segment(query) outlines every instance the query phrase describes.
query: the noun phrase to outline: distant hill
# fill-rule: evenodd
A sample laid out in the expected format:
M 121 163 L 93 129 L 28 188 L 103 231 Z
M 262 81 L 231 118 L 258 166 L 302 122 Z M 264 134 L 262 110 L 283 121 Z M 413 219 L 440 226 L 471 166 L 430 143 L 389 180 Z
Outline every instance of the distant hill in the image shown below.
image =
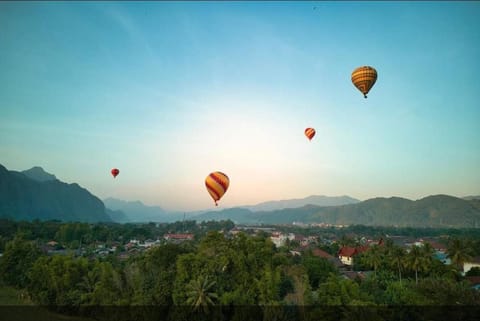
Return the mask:
M 344 224 L 349 225 L 353 224 L 389 226 L 434 227 L 480 227 L 480 209 L 474 201 L 470 201 L 446 195 L 434 195 L 415 201 L 397 197 L 385 198 L 375 198 L 354 204 L 324 207 L 309 205 L 297 208 L 289 208 L 280 210 L 255 212 L 242 208 L 235 208 L 212 212 L 204 213 L 193 218 L 198 221 L 216 219 L 230 219 L 235 222 L 246 224 L 285 224 L 295 222 L 314 223 Z
M 53 181 L 57 179 L 56 176 L 48 173 L 41 167 L 37 166 L 35 166 L 28 170 L 22 171 L 21 173 L 30 178 L 37 181 L 42 182 L 49 181 Z
M 250 224 L 259 223 L 258 218 L 259 217 L 257 213 L 245 208 L 234 207 L 236 208 L 231 208 L 220 210 L 211 211 L 189 217 L 190 220 L 196 220 L 197 222 L 214 220 L 215 221 L 227 220 L 229 219 L 236 223 Z
M 251 224 L 290 224 L 294 222 L 313 223 L 378 225 L 389 226 L 433 227 L 473 227 L 480 228 L 480 198 L 475 196 L 461 198 L 445 195 L 433 195 L 415 201 L 397 197 L 384 198 L 380 197 L 362 201 L 346 196 L 331 197 L 325 196 L 310 196 L 306 198 L 264 202 L 259 204 L 205 212 L 194 212 L 186 213 L 189 220 L 205 221 L 230 219 L 236 223 Z M 30 220 L 34 219 L 91 222 L 170 222 L 183 220 L 183 213 L 168 213 L 159 206 L 148 206 L 138 201 L 131 202 L 110 198 L 104 200 L 105 204 L 98 198 L 77 184 L 66 184 L 37 166 L 23 172 L 11 171 L 0 165 L 0 217 L 18 220 Z
M 148 206 L 139 201 L 126 201 L 118 199 L 112 198 L 108 198 L 103 201 L 105 205 L 108 209 L 116 211 L 120 210 L 124 213 L 129 222 L 171 222 L 180 220 L 184 219 L 182 215 L 168 213 L 159 206 Z
M 244 206 L 238 206 L 242 208 L 248 209 L 255 212 L 258 211 L 269 211 L 288 208 L 295 208 L 302 207 L 306 205 L 329 206 L 335 206 L 342 205 L 359 203 L 360 200 L 347 196 L 323 196 L 313 195 L 305 198 L 297 199 L 293 199 L 263 202 L 256 205 Z
M 46 220 L 78 221 L 87 222 L 107 222 L 111 221 L 110 217 L 106 214 L 104 205 L 102 201 L 87 190 L 81 187 L 77 183 L 68 184 L 56 179 L 54 175 L 45 172 L 39 167 L 35 167 L 25 172 L 9 171 L 0 164 L 0 217 L 9 218 L 17 220 L 31 220 L 35 219 Z
M 467 196 L 463 197 L 463 199 L 468 200 L 480 200 L 480 195 L 476 195 L 478 196 Z
M 127 215 L 122 211 L 118 210 L 113 210 L 106 208 L 106 214 L 110 217 L 112 221 L 119 223 L 127 223 L 131 222 L 131 221 Z

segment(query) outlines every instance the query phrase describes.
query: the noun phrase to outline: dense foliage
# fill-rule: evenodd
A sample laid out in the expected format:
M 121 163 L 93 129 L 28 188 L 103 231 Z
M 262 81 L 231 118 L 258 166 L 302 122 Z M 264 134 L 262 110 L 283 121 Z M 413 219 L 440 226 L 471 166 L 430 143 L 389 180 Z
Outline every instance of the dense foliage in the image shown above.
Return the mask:
M 459 272 L 457 265 L 470 256 L 478 254 L 478 235 L 467 238 L 453 238 L 449 243 L 449 254 L 454 264 L 444 265 L 433 257 L 432 248 L 427 245 L 421 248 L 414 247 L 408 252 L 390 242 L 382 246 L 374 246 L 359 256 L 355 268 L 366 271 L 361 278 L 347 279 L 330 260 L 315 256 L 308 249 L 300 256 L 292 255 L 287 246 L 276 248 L 266 233 L 250 235 L 243 232 L 233 235 L 225 233 L 233 227 L 233 222 L 208 222 L 198 225 L 193 222 L 180 222 L 162 225 L 154 224 L 133 225 L 44 222 L 15 222 L 4 220 L 0 225 L 2 256 L 0 260 L 1 283 L 27 290 L 31 300 L 37 304 L 50 306 L 60 312 L 81 313 L 84 306 L 165 306 L 188 307 L 171 313 L 172 320 L 187 318 L 183 313 L 204 313 L 212 317 L 218 307 L 240 306 L 261 308 L 264 315 L 279 319 L 277 307 L 307 307 L 295 312 L 301 316 L 320 316 L 329 321 L 329 316 L 314 307 L 322 306 L 342 307 L 344 315 L 359 315 L 351 307 L 378 307 L 378 310 L 365 311 L 365 320 L 377 320 L 380 316 L 382 306 L 404 306 L 447 305 L 480 306 L 480 293 L 472 288 Z M 181 232 L 186 230 L 195 233 L 198 240 L 179 244 L 162 243 L 125 260 L 119 260 L 116 254 L 99 257 L 87 252 L 74 251 L 77 247 L 132 238 L 154 238 L 169 232 Z M 48 255 L 40 250 L 40 245 L 53 238 L 72 250 L 60 255 Z M 338 242 L 353 243 L 359 242 L 345 236 L 345 231 L 324 230 L 318 234 L 338 233 Z M 346 232 L 359 234 L 360 226 Z M 321 244 L 316 246 L 331 249 L 333 244 Z

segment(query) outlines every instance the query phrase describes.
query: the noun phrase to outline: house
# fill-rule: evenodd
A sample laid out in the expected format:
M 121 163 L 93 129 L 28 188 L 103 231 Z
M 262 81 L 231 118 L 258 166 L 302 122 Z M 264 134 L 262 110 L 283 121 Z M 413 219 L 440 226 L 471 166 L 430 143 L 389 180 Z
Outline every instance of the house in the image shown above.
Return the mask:
M 333 264 L 336 268 L 341 268 L 345 264 L 341 262 L 338 257 L 335 257 L 324 251 L 318 248 L 314 248 L 312 251 L 312 255 L 316 257 L 322 258 L 327 260 Z
M 333 259 L 334 257 L 328 253 L 318 248 L 316 248 L 312 250 L 312 255 L 318 257 L 324 258 L 328 260 Z
M 53 240 L 51 241 L 50 241 L 46 244 L 51 247 L 56 247 L 58 244 L 59 243 Z
M 309 239 L 306 237 L 302 235 L 298 234 L 296 235 L 294 235 L 294 241 L 298 242 L 301 246 L 307 246 L 309 243 Z
M 229 233 L 234 236 L 235 236 L 242 232 L 239 228 L 235 227 L 231 229 Z
M 362 253 L 368 250 L 369 246 L 365 246 L 351 247 L 345 246 L 340 249 L 338 253 L 338 257 L 343 264 L 352 266 L 353 264 L 353 257 L 358 254 Z
M 160 244 L 160 240 L 155 240 L 147 239 L 149 240 L 144 240 L 146 241 L 142 244 L 140 244 L 140 246 L 145 248 L 149 248 L 153 246 L 158 245 Z
M 291 241 L 295 239 L 295 234 L 291 233 L 287 234 L 289 235 L 279 232 L 272 232 L 270 238 L 275 245 L 276 247 L 280 247 L 286 244 L 287 239 Z
M 363 280 L 367 277 L 368 273 L 369 272 L 359 271 L 342 271 L 341 274 L 342 277 L 346 279 L 348 279 L 354 281 L 357 279 Z
M 435 251 L 440 252 L 441 252 L 445 253 L 447 249 L 446 246 L 433 240 L 425 240 L 424 243 L 429 243 Z
M 175 242 L 192 241 L 194 238 L 194 234 L 166 234 L 165 233 L 164 238 L 166 241 Z
M 473 268 L 475 267 L 479 267 L 480 269 L 480 256 L 476 256 L 478 257 L 474 257 L 471 261 L 470 259 L 469 262 L 464 262 L 463 267 L 463 272 L 462 274 L 464 275 Z

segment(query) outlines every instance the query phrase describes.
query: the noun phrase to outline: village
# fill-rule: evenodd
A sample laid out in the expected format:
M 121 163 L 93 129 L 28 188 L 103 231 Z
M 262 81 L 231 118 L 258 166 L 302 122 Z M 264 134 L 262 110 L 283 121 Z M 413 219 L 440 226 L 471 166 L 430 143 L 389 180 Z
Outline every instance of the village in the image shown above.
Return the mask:
M 357 278 L 363 279 L 374 271 L 356 268 L 356 261 L 362 253 L 366 253 L 373 246 L 383 247 L 388 242 L 404 249 L 407 253 L 414 247 L 422 247 L 427 243 L 434 249 L 434 258 L 446 265 L 450 265 L 451 261 L 447 256 L 445 237 L 430 237 L 418 238 L 395 235 L 389 235 L 375 239 L 357 235 L 349 235 L 339 238 L 335 234 L 323 233 L 315 233 L 311 235 L 284 231 L 291 227 L 307 227 L 297 223 L 291 225 L 273 226 L 260 226 L 236 225 L 232 228 L 219 230 L 226 238 L 233 238 L 242 233 L 252 237 L 261 235 L 268 236 L 276 248 L 284 251 L 288 251 L 289 255 L 301 257 L 307 252 L 314 256 L 325 259 L 332 263 L 343 277 L 353 280 Z M 133 238 L 125 241 L 97 242 L 81 246 L 77 249 L 69 249 L 55 240 L 51 240 L 41 246 L 42 251 L 49 255 L 70 255 L 94 258 L 105 258 L 114 257 L 119 260 L 127 260 L 140 254 L 154 247 L 166 244 L 180 244 L 186 242 L 194 243 L 202 237 L 197 233 L 181 232 L 183 233 L 173 232 L 160 235 L 154 239 Z M 469 261 L 463 263 L 463 276 L 473 268 L 480 268 L 480 257 L 474 257 Z M 480 276 L 469 276 L 467 278 L 475 289 L 480 289 Z M 328 224 L 315 224 L 314 228 L 343 228 L 346 226 L 332 226 Z

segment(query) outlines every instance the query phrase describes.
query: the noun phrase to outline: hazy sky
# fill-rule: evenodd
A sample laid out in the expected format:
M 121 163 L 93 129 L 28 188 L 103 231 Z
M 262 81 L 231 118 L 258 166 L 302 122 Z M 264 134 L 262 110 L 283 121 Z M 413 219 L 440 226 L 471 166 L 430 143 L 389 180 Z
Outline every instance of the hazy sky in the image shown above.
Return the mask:
M 311 195 L 348 195 L 361 199 L 396 196 L 414 199 L 440 193 L 461 196 L 480 193 L 480 2 L 255 2 L 19 2 L 1 2 L 0 9 L 0 163 L 11 170 L 24 170 L 38 165 L 67 183 L 76 182 L 101 198 L 112 197 L 158 205 L 170 210 L 194 210 L 212 208 L 214 204 L 205 187 L 204 179 L 212 171 L 222 171 L 230 177 L 230 188 L 219 203 L 219 207 L 253 204 L 268 200 L 305 197 Z M 378 80 L 366 100 L 350 81 L 351 71 L 361 65 L 371 65 L 378 70 Z M 310 143 L 304 135 L 305 127 L 314 127 L 317 133 Z M 120 175 L 114 180 L 109 172 L 112 167 L 120 168 Z

